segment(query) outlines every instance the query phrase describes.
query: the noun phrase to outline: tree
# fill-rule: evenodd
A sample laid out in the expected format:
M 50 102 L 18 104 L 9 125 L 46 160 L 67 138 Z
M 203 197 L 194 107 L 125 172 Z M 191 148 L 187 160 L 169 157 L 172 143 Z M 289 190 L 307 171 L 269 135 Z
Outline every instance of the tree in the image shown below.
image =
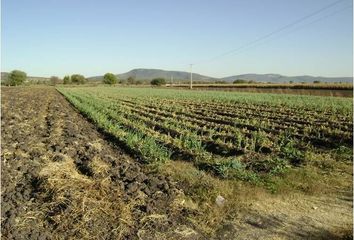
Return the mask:
M 248 83 L 248 81 L 246 81 L 248 80 L 238 79 L 232 82 L 235 84 L 241 84 Z
M 141 80 L 136 80 L 135 83 L 137 85 L 142 85 L 144 82 Z
M 106 73 L 103 78 L 103 82 L 106 84 L 110 84 L 110 85 L 118 83 L 117 82 L 117 77 L 112 73 Z
M 135 78 L 131 76 L 129 78 L 128 76 L 127 82 L 130 86 L 131 85 L 135 83 Z
M 69 77 L 68 75 L 63 78 L 63 83 L 66 84 L 70 84 L 71 82 L 71 80 L 70 75 Z
M 317 80 L 313 81 L 314 85 L 315 84 L 321 83 L 321 81 Z
M 166 80 L 163 78 L 156 78 L 151 81 L 151 85 L 159 86 L 164 85 L 166 84 Z
M 25 72 L 17 70 L 14 70 L 9 74 L 8 79 L 8 84 L 12 86 L 15 86 L 20 85 L 26 80 L 27 76 L 27 74 Z
M 52 76 L 50 79 L 51 84 L 54 86 L 59 83 L 60 79 L 56 76 Z
M 84 76 L 79 74 L 73 74 L 71 77 L 71 79 L 72 83 L 79 84 L 84 84 L 86 80 Z

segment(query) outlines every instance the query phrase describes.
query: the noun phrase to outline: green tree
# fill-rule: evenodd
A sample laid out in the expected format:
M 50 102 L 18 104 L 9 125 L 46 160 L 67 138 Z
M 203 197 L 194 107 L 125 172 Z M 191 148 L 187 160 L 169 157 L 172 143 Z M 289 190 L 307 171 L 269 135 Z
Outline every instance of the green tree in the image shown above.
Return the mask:
M 71 79 L 70 76 L 65 76 L 63 79 L 63 83 L 66 84 L 70 84 L 71 83 Z
M 79 84 L 84 84 L 86 80 L 84 76 L 79 74 L 73 74 L 71 77 L 71 79 L 72 83 Z
M 238 79 L 232 82 L 235 84 L 241 84 L 248 83 L 248 81 L 246 81 L 248 80 Z
M 112 73 L 106 73 L 103 78 L 103 82 L 106 84 L 110 84 L 110 85 L 118 83 L 117 82 L 117 77 Z
M 151 81 L 151 85 L 158 86 L 164 85 L 166 84 L 166 80 L 163 78 L 156 78 Z
M 8 79 L 8 84 L 12 86 L 15 86 L 20 85 L 26 80 L 27 76 L 27 74 L 25 72 L 17 70 L 14 70 L 9 74 Z
M 317 80 L 313 81 L 314 85 L 315 84 L 321 83 L 321 81 Z

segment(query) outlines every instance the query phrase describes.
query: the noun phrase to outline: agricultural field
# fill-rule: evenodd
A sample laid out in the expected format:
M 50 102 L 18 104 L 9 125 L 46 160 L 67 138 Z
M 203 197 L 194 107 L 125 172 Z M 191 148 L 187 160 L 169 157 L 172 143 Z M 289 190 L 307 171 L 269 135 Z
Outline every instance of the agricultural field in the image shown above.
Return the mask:
M 141 157 L 142 161 L 150 163 L 161 163 L 171 160 L 179 160 L 192 162 L 196 168 L 210 172 L 220 178 L 237 179 L 256 182 L 261 182 L 270 175 L 280 174 L 288 168 L 302 166 L 305 162 L 306 154 L 321 151 L 350 153 L 346 157 L 350 156 L 353 134 L 352 103 L 349 99 L 266 95 L 192 92 L 184 91 L 118 88 L 77 88 L 60 90 L 69 100 L 77 108 L 96 123 L 100 127 L 116 138 L 130 151 Z
M 12 87 L 2 88 L 1 180 L 2 184 L 2 236 L 8 239 L 232 239 L 349 239 L 352 234 L 353 204 L 352 179 L 353 99 L 343 98 L 286 95 L 143 88 L 97 87 L 34 87 L 30 88 Z
M 282 84 L 266 83 L 256 83 L 248 84 L 250 83 L 234 84 L 207 84 L 193 84 L 193 89 L 208 90 L 222 90 L 226 91 L 247 92 L 263 93 L 280 94 L 290 94 L 303 95 L 322 96 L 345 97 L 353 98 L 353 84 L 345 83 L 318 83 L 314 84 L 308 83 L 286 83 Z M 187 89 L 190 87 L 189 84 L 168 84 L 167 87 L 174 88 Z

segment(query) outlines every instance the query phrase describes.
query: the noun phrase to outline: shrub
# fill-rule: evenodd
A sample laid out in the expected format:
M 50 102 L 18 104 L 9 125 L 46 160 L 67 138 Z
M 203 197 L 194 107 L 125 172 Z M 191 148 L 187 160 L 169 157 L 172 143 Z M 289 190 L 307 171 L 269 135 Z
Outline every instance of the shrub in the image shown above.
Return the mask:
M 233 82 L 235 84 L 239 84 L 248 83 L 249 81 L 241 79 L 238 79 Z
M 113 85 L 111 84 L 116 84 L 117 82 L 117 77 L 112 73 L 106 73 L 103 78 L 103 83 Z
M 128 76 L 127 82 L 129 85 L 134 84 L 135 84 L 135 78 L 130 76 L 129 78 Z
M 142 85 L 144 82 L 141 80 L 136 80 L 135 83 L 137 85 Z
M 71 76 L 71 79 L 72 83 L 80 84 L 84 84 L 86 80 L 84 76 L 79 74 L 75 74 Z
M 63 79 L 63 84 L 70 84 L 71 83 L 71 79 L 70 76 L 65 76 Z
M 159 86 L 164 85 L 166 84 L 166 80 L 163 78 L 156 78 L 151 81 L 151 85 Z
M 50 79 L 51 84 L 54 86 L 59 83 L 60 79 L 56 76 L 52 76 Z
M 20 85 L 26 80 L 27 76 L 27 74 L 25 72 L 17 70 L 14 70 L 9 74 L 8 79 L 8 84 L 12 86 L 15 86 Z

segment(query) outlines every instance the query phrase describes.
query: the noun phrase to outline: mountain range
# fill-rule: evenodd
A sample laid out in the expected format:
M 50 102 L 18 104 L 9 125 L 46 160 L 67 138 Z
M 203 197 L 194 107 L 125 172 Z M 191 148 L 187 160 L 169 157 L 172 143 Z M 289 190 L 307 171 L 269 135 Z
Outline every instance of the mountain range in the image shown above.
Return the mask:
M 195 73 L 193 73 L 193 80 L 199 82 L 232 82 L 239 79 L 246 80 L 250 81 L 251 80 L 258 82 L 285 83 L 293 82 L 294 83 L 303 83 L 301 82 L 310 83 L 316 81 L 333 83 L 338 82 L 353 83 L 353 77 L 332 77 L 310 76 L 306 75 L 300 76 L 288 76 L 277 74 L 247 74 L 235 75 L 221 78 L 217 78 L 203 75 Z M 132 77 L 136 80 L 147 80 L 149 81 L 155 78 L 165 78 L 169 82 L 172 76 L 174 83 L 185 81 L 189 81 L 190 77 L 190 73 L 181 71 L 169 71 L 157 69 L 146 69 L 141 68 L 137 69 L 134 69 L 128 72 L 120 74 L 115 75 L 120 79 L 126 79 Z M 49 81 L 49 78 L 28 76 L 27 79 L 29 81 Z M 103 76 L 87 77 L 88 81 L 101 81 L 103 78 Z M 7 72 L 1 72 L 1 81 L 3 81 L 7 78 L 8 74 Z
M 302 76 L 286 76 L 278 74 L 249 74 L 235 75 L 222 78 L 217 78 L 203 75 L 195 73 L 193 73 L 193 80 L 196 81 L 207 82 L 211 81 L 214 82 L 219 81 L 232 82 L 237 79 L 248 80 L 252 80 L 257 82 L 286 83 L 292 82 L 297 83 L 305 82 L 308 83 L 312 83 L 313 81 L 330 82 L 344 82 L 349 83 L 353 82 L 353 77 L 332 77 L 310 76 L 306 75 Z M 120 74 L 115 75 L 120 79 L 126 79 L 132 77 L 136 80 L 151 80 L 158 77 L 164 78 L 169 82 L 172 76 L 173 81 L 186 81 L 190 79 L 190 73 L 181 71 L 169 71 L 157 69 L 146 69 L 140 68 L 138 69 L 134 69 L 128 72 Z M 92 80 L 97 81 L 102 80 L 103 76 L 89 77 L 88 80 Z

